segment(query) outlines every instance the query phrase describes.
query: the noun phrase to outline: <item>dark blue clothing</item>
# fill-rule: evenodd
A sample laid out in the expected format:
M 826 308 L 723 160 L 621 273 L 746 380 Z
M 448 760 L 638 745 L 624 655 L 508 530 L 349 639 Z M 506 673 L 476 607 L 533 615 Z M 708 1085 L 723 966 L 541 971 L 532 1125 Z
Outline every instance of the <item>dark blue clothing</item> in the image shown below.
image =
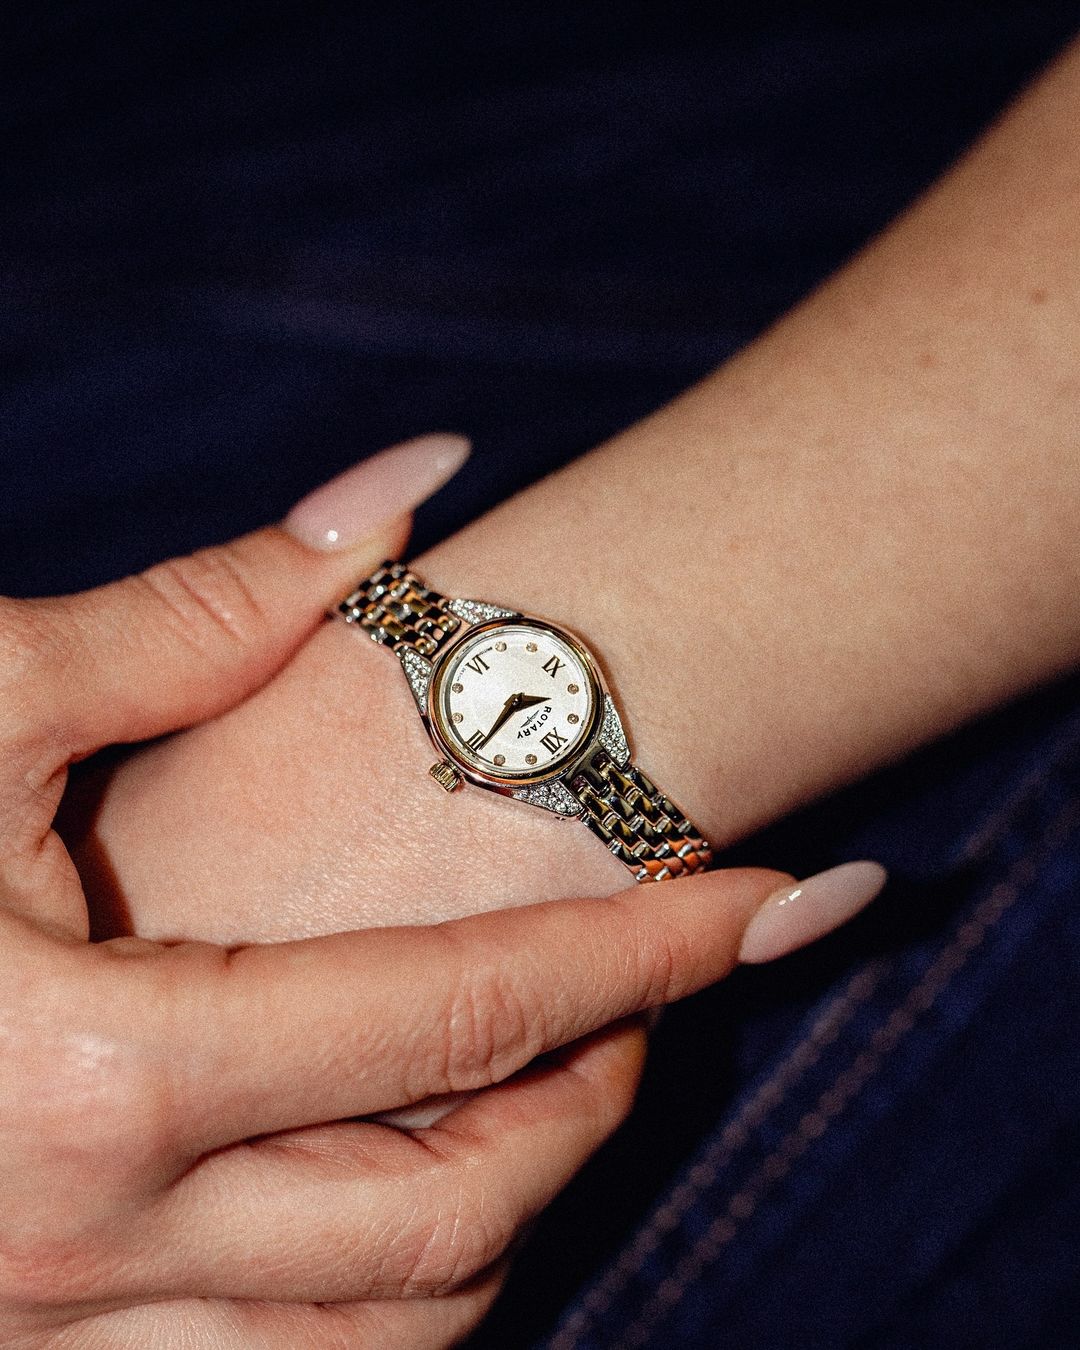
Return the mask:
M 384 443 L 433 428 L 473 434 L 474 460 L 420 517 L 420 547 L 656 406 L 728 356 L 858 247 L 947 165 L 1077 25 L 1073 4 L 731 7 L 613 3 L 439 7 L 90 3 L 28 5 L 3 58 L 0 244 L 4 313 L 0 591 L 25 594 L 78 588 L 279 516 L 307 488 Z M 475 1350 L 524 1346 L 899 1350 L 903 1347 L 1063 1347 L 1080 1343 L 1078 952 L 1080 689 L 1074 680 L 1026 701 L 740 846 L 736 857 L 807 872 L 853 857 L 878 857 L 894 874 L 887 896 L 846 931 L 769 969 L 749 970 L 672 1011 L 662 1023 L 636 1115 L 540 1222 Z

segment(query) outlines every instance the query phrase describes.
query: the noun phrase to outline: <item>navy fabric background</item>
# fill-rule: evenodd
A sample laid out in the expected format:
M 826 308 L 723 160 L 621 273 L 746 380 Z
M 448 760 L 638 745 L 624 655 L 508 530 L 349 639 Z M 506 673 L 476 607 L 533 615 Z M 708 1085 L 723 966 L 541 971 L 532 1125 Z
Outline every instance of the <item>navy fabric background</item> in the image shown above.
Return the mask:
M 307 488 L 381 445 L 429 428 L 462 429 L 477 441 L 472 463 L 420 516 L 419 543 L 427 543 L 652 408 L 721 361 L 837 265 L 929 182 L 1079 25 L 1075 4 L 753 6 L 752 10 L 602 3 L 427 6 L 40 4 L 8 10 L 0 116 L 3 139 L 0 590 L 21 595 L 78 588 L 278 516 Z M 1077 694 L 1072 682 L 1014 708 L 740 847 L 739 856 L 806 872 L 852 856 L 878 856 L 895 874 L 886 898 L 846 932 L 769 970 L 744 972 L 665 1018 L 636 1117 L 539 1224 L 477 1348 L 521 1346 L 1065 1346 L 1077 1343 L 1078 1167 Z

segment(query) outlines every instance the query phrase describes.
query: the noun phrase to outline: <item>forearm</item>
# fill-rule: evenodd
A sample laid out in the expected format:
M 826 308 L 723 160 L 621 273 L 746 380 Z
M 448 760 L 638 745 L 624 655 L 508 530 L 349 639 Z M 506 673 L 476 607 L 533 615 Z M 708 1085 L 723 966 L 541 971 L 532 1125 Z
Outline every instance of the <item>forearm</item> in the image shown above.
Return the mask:
M 417 561 L 417 569 L 441 590 L 488 597 L 545 614 L 580 630 L 604 661 L 628 717 L 638 758 L 719 841 L 727 841 L 1067 668 L 1080 657 L 1080 553 L 1075 515 L 1080 498 L 1080 214 L 1080 51 L 1074 47 L 958 167 L 885 236 L 751 348 L 667 408 L 503 506 Z

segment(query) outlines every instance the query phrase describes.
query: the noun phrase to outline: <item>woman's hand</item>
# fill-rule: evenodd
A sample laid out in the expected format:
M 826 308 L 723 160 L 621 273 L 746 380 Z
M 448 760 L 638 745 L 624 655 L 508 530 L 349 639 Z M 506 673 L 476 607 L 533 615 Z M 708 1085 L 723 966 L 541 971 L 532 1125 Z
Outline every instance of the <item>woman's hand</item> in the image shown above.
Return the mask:
M 229 707 L 280 667 L 350 577 L 400 542 L 395 526 L 349 556 L 317 554 L 275 528 L 76 598 L 0 604 L 0 1337 L 9 1347 L 214 1346 L 447 1345 L 475 1323 L 496 1291 L 507 1247 L 625 1114 L 635 1089 L 644 1047 L 637 1013 L 720 978 L 733 964 L 747 919 L 783 877 L 745 869 L 682 882 L 645 901 L 637 889 L 603 902 L 547 904 L 436 927 L 396 928 L 239 949 L 128 938 L 91 944 L 81 881 L 52 824 L 70 763 L 108 744 L 158 735 Z M 358 1119 L 441 1094 L 487 1088 L 433 1127 L 409 1133 Z

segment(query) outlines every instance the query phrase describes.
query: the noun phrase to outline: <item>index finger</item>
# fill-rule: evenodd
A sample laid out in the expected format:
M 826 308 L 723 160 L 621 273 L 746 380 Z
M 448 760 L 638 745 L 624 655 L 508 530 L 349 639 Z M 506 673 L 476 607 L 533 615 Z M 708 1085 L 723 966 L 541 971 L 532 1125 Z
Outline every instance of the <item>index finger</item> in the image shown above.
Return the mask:
M 725 976 L 736 962 L 742 932 L 759 903 L 788 878 L 772 870 L 734 869 L 626 891 L 607 899 L 561 901 L 487 913 L 434 926 L 378 929 L 229 950 L 191 943 L 156 951 L 137 943 L 129 972 L 136 983 L 124 1001 L 128 1026 L 134 1013 L 154 1045 L 167 1051 L 170 1095 L 185 1145 L 197 1154 L 249 1136 L 392 1109 L 433 1095 L 478 1089 L 508 1076 L 539 1055 L 640 1010 L 681 998 Z M 107 959 L 111 943 L 90 950 Z

